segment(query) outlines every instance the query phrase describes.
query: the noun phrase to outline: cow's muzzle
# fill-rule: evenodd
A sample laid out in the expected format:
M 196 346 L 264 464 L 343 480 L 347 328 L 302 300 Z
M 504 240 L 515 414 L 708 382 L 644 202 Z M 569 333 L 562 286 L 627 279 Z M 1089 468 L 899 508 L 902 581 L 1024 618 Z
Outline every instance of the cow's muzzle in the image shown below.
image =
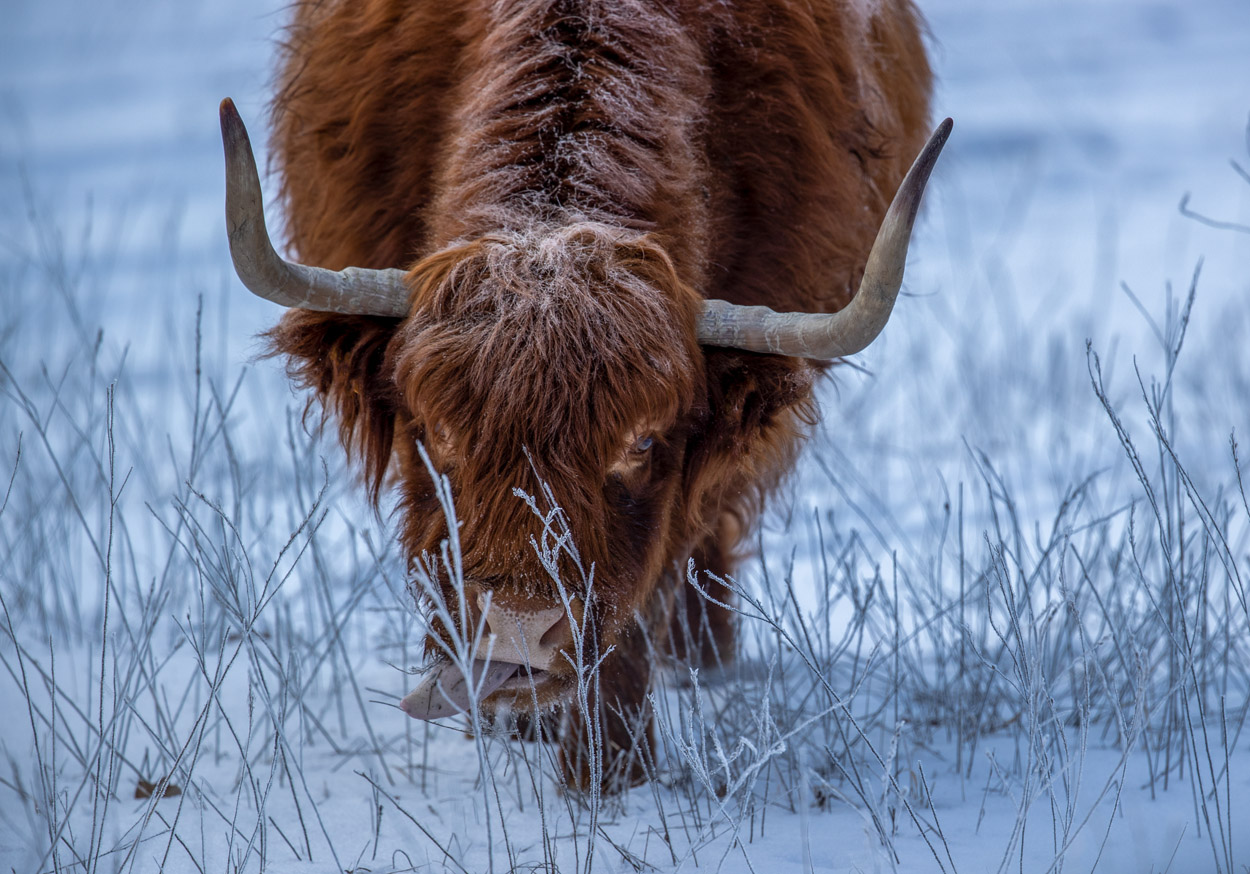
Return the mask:
M 572 636 L 568 612 L 564 606 L 544 607 L 523 600 L 489 597 L 483 591 L 476 598 L 480 618 L 484 615 L 485 633 L 475 652 L 468 675 L 462 665 L 449 658 L 442 659 L 429 670 L 420 684 L 401 701 L 400 708 L 412 718 L 431 720 L 470 710 L 474 700 L 481 702 L 498 691 L 519 692 L 548 683 L 552 672 L 567 664 L 565 653 L 571 648 Z

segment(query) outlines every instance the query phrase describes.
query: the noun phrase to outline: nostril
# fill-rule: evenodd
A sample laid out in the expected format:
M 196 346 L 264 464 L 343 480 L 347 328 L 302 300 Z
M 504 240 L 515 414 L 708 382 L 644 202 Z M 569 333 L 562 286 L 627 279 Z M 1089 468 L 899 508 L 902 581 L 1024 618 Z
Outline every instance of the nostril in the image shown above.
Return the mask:
M 541 607 L 532 599 L 519 599 L 492 593 L 489 602 L 484 592 L 477 595 L 478 607 L 485 612 L 486 629 L 491 636 L 491 658 L 497 661 L 528 664 L 537 669 L 548 670 L 554 656 L 554 646 L 564 645 L 572 640 L 568 631 L 569 625 L 563 607 Z
M 481 621 L 487 602 L 487 590 L 466 584 L 463 599 L 463 607 L 468 620 L 468 633 L 471 635 Z M 459 604 L 448 603 L 448 605 L 454 616 L 459 608 Z
M 572 637 L 569 620 L 567 614 L 562 614 L 542 635 L 539 642 L 544 649 L 555 648 L 572 642 Z

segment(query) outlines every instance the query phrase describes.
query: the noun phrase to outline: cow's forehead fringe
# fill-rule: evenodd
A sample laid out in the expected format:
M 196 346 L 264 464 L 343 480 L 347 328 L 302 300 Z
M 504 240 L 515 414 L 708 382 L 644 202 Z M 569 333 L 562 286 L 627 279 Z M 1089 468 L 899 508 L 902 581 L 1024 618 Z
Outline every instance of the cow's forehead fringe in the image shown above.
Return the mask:
M 447 429 L 452 438 L 481 453 L 485 440 L 499 464 L 514 464 L 522 446 L 560 474 L 585 474 L 587 465 L 604 464 L 621 437 L 644 420 L 666 423 L 690 407 L 702 376 L 693 327 L 700 301 L 696 292 L 680 283 L 662 247 L 645 235 L 591 222 L 494 234 L 454 246 L 421 261 L 410 272 L 414 316 L 398 337 L 396 381 L 414 418 Z

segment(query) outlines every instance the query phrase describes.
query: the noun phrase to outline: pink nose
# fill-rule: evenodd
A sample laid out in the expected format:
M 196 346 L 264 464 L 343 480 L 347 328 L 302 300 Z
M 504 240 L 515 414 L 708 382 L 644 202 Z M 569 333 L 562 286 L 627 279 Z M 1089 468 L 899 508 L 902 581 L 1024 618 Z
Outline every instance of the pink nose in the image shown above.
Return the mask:
M 560 657 L 557 652 L 570 646 L 572 638 L 568 617 L 563 606 L 541 608 L 492 594 L 488 607 L 486 592 L 481 592 L 477 597 L 478 608 L 485 612 L 487 631 L 493 640 L 484 640 L 478 652 L 478 659 L 485 659 L 488 644 L 491 661 L 528 665 L 535 670 L 550 670 Z

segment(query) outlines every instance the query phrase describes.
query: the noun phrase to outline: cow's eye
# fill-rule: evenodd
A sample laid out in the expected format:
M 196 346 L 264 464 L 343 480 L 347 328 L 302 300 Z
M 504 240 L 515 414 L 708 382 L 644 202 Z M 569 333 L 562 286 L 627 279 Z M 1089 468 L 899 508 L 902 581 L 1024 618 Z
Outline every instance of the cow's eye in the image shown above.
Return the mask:
M 450 452 L 452 445 L 449 432 L 441 423 L 435 422 L 427 425 L 424 440 L 425 447 L 435 454 L 440 454 L 444 455 Z
M 634 437 L 626 446 L 609 469 L 608 473 L 614 480 L 621 481 L 625 476 L 636 477 L 649 468 L 650 460 L 650 453 L 657 443 L 657 437 L 653 433 Z

